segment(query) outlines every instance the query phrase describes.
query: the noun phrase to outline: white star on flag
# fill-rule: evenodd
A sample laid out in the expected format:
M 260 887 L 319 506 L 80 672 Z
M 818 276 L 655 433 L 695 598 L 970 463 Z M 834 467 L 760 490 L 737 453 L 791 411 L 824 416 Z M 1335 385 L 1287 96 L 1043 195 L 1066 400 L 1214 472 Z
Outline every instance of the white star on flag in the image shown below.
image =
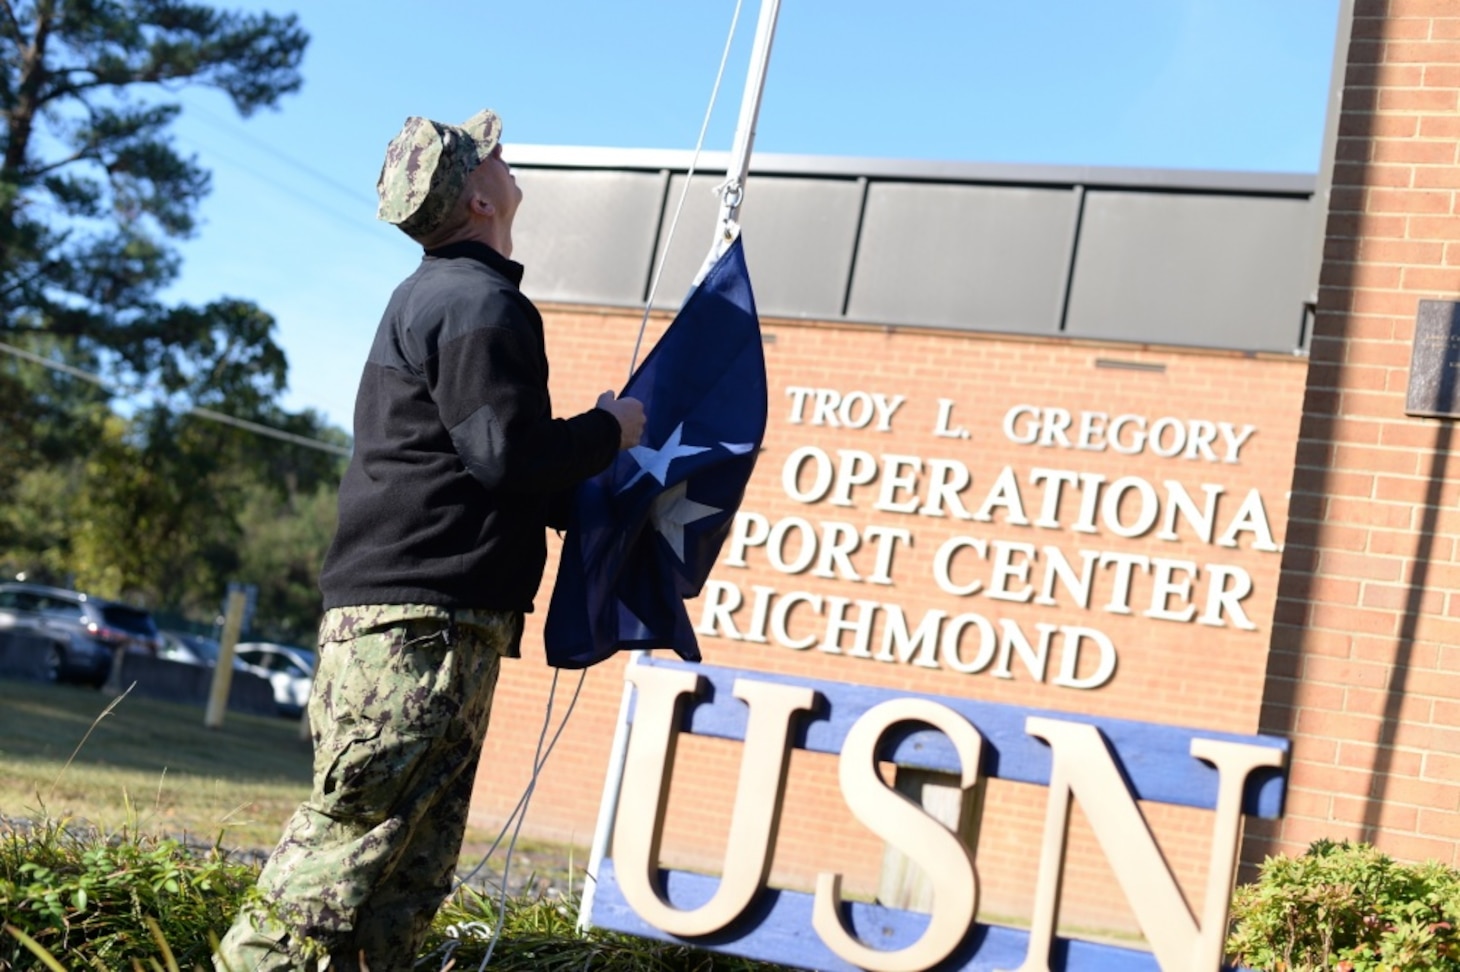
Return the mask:
M 627 450 L 640 467 L 640 471 L 633 476 L 618 492 L 624 492 L 646 474 L 653 476 L 661 485 L 665 485 L 670 463 L 677 458 L 690 456 L 709 451 L 709 447 L 700 447 L 681 445 L 683 422 L 674 429 L 661 448 L 657 450 L 647 446 L 636 446 Z
M 681 563 L 685 563 L 684 544 L 684 526 L 723 511 L 718 508 L 705 505 L 689 499 L 686 494 L 687 482 L 680 482 L 659 495 L 652 504 L 650 517 L 656 528 L 669 544 Z

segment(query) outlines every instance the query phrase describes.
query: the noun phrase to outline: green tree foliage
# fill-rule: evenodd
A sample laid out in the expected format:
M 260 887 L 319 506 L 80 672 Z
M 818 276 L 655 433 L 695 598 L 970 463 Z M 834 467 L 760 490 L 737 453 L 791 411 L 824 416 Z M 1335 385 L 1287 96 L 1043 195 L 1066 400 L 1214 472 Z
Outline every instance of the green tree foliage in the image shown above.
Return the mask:
M 310 492 L 298 491 L 282 496 L 274 489 L 262 486 L 251 489 L 239 520 L 241 531 L 237 577 L 259 587 L 253 630 L 256 636 L 272 641 L 312 645 L 321 609 L 318 576 L 322 559 L 334 532 L 337 514 L 337 493 L 333 482 L 321 482 Z
M 228 581 L 256 584 L 259 589 L 255 630 L 272 640 L 310 642 L 319 617 L 318 570 L 334 529 L 341 458 L 158 408 L 126 420 L 111 414 L 85 456 L 38 467 L 19 477 L 10 503 L 0 507 L 0 532 L 13 537 L 10 549 L 0 552 L 0 577 L 23 570 L 34 579 L 76 587 L 102 596 L 126 598 L 201 622 L 213 620 Z M 277 416 L 273 424 L 308 437 L 344 445 L 344 433 L 326 428 L 316 415 Z
M 276 403 L 286 381 L 286 358 L 274 339 L 274 318 L 249 301 L 222 297 L 203 306 L 169 305 L 160 296 L 181 269 L 172 243 L 193 233 L 197 206 L 209 189 L 209 174 L 174 145 L 169 128 L 181 110 L 172 95 L 185 86 L 204 86 L 224 92 L 244 118 L 297 90 L 307 37 L 293 15 L 230 12 L 183 0 L 0 0 L 0 342 L 73 371 L 47 369 L 12 353 L 0 354 L 0 571 L 25 570 L 38 577 L 210 618 L 229 579 L 260 583 L 290 615 L 276 623 L 308 630 L 317 620 L 317 594 L 307 606 L 297 589 L 301 573 L 316 574 L 324 543 L 317 538 L 318 496 L 338 482 L 340 459 L 189 415 L 199 407 L 315 439 L 345 440 L 313 413 L 289 414 Z M 259 507 L 287 519 L 298 503 L 308 519 L 267 558 L 254 548 Z M 272 572 L 266 577 L 239 576 L 246 569 Z

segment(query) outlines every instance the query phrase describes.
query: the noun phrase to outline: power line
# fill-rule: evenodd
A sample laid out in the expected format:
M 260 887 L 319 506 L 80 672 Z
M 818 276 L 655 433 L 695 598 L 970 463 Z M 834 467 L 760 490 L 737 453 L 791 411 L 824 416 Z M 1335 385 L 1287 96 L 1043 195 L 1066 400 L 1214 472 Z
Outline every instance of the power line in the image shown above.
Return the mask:
M 357 216 L 348 215 L 307 193 L 268 176 L 228 155 L 213 148 L 191 135 L 181 135 L 181 140 L 196 146 L 215 158 L 211 161 L 237 170 L 261 182 L 277 191 L 288 195 L 326 215 L 356 233 L 365 228 L 368 222 Z M 377 236 L 368 236 L 367 238 L 385 241 Z
M 370 220 L 361 218 L 360 212 L 373 212 L 375 201 L 372 196 L 345 184 L 270 144 L 191 99 L 183 99 L 187 112 L 196 112 L 196 117 L 216 130 L 252 146 L 347 197 L 358 209 L 346 213 L 321 201 L 313 195 L 272 177 L 240 160 L 232 153 L 220 151 L 193 133 L 174 133 L 183 141 L 200 149 L 214 161 L 235 169 L 326 214 L 356 233 Z
M 352 452 L 349 448 L 291 433 L 250 421 L 241 419 L 198 406 L 190 406 L 186 414 L 229 425 L 261 435 L 346 457 L 351 456 Z
M 247 420 L 241 419 L 198 406 L 190 406 L 181 413 L 224 424 L 300 446 L 347 457 L 351 456 L 351 450 L 337 444 L 310 438 Z M 64 363 L 55 361 L 0 341 L 0 351 L 41 366 L 67 374 L 100 387 L 115 395 L 131 398 L 133 393 L 107 378 Z
M 265 140 L 245 131 L 214 112 L 188 99 L 186 105 L 188 110 L 197 112 L 199 118 L 218 130 L 249 143 L 307 175 L 349 197 L 353 202 L 374 205 L 374 200 L 357 189 L 346 185 L 282 151 Z

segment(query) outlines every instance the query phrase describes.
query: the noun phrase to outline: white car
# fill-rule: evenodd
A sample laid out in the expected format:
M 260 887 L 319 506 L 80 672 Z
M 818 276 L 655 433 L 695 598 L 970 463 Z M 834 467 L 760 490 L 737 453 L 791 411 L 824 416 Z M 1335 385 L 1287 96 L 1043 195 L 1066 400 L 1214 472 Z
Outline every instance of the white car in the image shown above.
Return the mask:
M 314 653 L 308 649 L 272 643 L 249 642 L 237 644 L 235 651 L 236 662 L 242 662 L 245 669 L 266 678 L 271 684 L 280 714 L 293 717 L 302 715 L 311 691 L 315 660 Z

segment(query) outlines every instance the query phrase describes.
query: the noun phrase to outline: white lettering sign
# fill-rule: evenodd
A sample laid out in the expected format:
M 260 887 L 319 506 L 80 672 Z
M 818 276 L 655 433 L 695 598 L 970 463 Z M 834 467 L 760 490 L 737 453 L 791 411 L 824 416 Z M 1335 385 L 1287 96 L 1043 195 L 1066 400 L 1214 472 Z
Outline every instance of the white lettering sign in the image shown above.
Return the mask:
M 969 528 L 937 541 L 925 580 L 951 599 L 983 599 L 990 606 L 973 610 L 933 609 L 911 618 L 893 601 L 754 585 L 748 596 L 734 583 L 712 580 L 705 588 L 698 633 L 841 656 L 1003 678 L 1025 678 L 1066 688 L 1091 689 L 1107 683 L 1117 669 L 1118 652 L 1111 638 L 1093 626 L 1042 621 L 1031 625 L 1000 616 L 994 604 L 1001 602 L 1257 631 L 1243 604 L 1255 589 L 1248 569 L 1221 558 L 1192 558 L 1190 545 L 1271 553 L 1281 551 L 1258 489 L 1231 491 L 1220 483 L 1118 476 L 1041 465 L 975 470 L 963 458 L 805 445 L 793 449 L 781 465 L 781 489 L 795 503 L 843 510 L 834 518 L 787 516 L 774 520 L 752 510 L 742 510 L 732 524 L 725 551 L 726 566 L 893 588 L 897 555 L 918 545 L 914 527 L 865 522 L 856 512 L 965 522 Z M 1005 411 L 998 427 L 1008 442 L 1038 448 L 1148 456 L 1177 461 L 1236 464 L 1257 428 L 1225 421 L 1016 404 Z M 907 398 L 882 392 L 789 386 L 789 423 L 887 433 Z M 978 526 L 1069 532 L 1090 538 L 1074 551 L 1054 542 L 981 534 Z M 955 421 L 956 401 L 939 398 L 933 435 L 943 439 L 968 439 L 973 433 Z M 1141 538 L 1181 547 L 1177 557 L 1116 547 Z

